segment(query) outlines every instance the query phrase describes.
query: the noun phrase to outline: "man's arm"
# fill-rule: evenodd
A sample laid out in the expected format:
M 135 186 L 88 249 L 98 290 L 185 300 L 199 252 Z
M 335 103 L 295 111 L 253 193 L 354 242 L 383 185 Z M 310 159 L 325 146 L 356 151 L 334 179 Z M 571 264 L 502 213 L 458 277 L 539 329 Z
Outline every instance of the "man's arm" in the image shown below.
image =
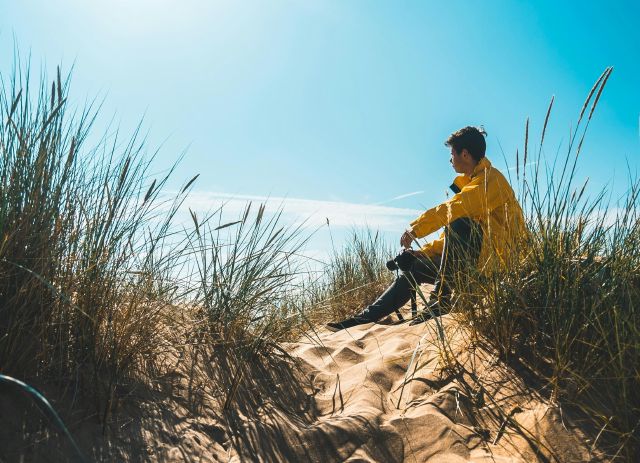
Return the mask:
M 494 181 L 492 185 L 488 186 L 490 171 L 486 174 L 476 177 L 459 192 L 448 200 L 437 206 L 424 212 L 421 216 L 412 222 L 410 232 L 417 238 L 423 237 L 437 230 L 462 217 L 478 217 L 486 214 L 504 202 L 504 195 L 499 186 L 500 182 Z
M 419 251 L 414 251 L 429 257 L 441 256 L 444 246 L 444 233 L 441 233 L 439 237 L 424 245 Z M 410 248 L 411 244 L 416 238 L 410 230 L 404 232 L 401 238 L 401 246 L 406 249 Z

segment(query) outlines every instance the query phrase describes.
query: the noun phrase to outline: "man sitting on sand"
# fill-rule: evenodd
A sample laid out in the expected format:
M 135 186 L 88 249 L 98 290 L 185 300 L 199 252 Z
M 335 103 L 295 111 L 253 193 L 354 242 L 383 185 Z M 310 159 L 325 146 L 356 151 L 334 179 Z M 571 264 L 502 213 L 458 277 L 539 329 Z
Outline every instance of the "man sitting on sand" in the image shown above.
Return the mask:
M 397 265 L 403 272 L 373 304 L 354 316 L 342 321 L 328 323 L 328 328 L 335 331 L 377 321 L 397 310 L 409 301 L 412 292 L 418 284 L 426 283 L 435 284 L 426 309 L 412 320 L 411 324 L 421 323 L 448 310 L 454 285 L 467 269 L 475 267 L 482 273 L 486 273 L 496 265 L 504 265 L 508 255 L 515 247 L 524 230 L 524 220 L 521 208 L 510 185 L 501 172 L 496 169 L 485 156 L 486 146 L 484 129 L 468 126 L 451 134 L 444 144 L 450 148 L 451 164 L 458 175 L 450 187 L 455 194 L 445 202 L 425 212 L 410 224 L 409 228 L 401 235 L 400 243 L 404 250 L 389 266 Z M 425 237 L 441 228 L 445 228 L 439 237 L 417 250 L 411 249 L 411 244 L 418 238 Z

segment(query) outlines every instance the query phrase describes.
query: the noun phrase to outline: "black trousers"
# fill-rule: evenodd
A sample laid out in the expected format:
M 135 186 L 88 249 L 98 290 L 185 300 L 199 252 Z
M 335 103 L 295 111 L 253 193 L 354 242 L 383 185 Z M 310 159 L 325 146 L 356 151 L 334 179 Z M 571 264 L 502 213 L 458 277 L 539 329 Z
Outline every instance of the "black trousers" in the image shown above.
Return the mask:
M 470 268 L 476 268 L 482 242 L 482 229 L 478 223 L 468 218 L 460 218 L 449 224 L 445 229 L 445 242 L 442 255 L 433 258 L 423 257 L 415 257 L 406 271 L 402 272 L 378 299 L 356 316 L 370 321 L 376 321 L 390 314 L 401 307 L 409 301 L 418 284 L 429 283 L 435 285 L 431 295 L 446 305 L 454 283 L 461 273 Z

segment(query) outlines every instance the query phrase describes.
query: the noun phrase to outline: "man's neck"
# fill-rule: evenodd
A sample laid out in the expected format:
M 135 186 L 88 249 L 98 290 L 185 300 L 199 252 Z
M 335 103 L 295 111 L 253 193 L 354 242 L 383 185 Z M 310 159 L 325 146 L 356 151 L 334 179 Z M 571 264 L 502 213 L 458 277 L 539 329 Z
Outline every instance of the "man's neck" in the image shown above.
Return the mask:
M 477 162 L 472 165 L 470 165 L 466 170 L 465 168 L 464 174 L 469 177 L 471 177 L 473 174 L 479 162 Z

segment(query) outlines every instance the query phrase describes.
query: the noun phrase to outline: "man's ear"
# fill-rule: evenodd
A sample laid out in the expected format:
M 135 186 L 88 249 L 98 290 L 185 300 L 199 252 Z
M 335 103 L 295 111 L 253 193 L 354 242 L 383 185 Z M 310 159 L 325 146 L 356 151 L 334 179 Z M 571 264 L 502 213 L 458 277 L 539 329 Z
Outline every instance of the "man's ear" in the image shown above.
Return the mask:
M 466 159 L 472 160 L 473 159 L 469 151 L 465 148 L 464 147 L 460 153 L 461 157 L 462 156 Z

